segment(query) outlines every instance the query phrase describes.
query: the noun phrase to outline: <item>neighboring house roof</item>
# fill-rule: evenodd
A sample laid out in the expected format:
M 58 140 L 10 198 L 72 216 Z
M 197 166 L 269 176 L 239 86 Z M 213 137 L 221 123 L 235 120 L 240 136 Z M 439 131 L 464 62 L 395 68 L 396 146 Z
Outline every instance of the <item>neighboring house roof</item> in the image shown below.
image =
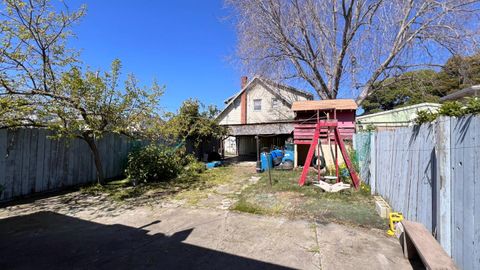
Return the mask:
M 446 101 L 457 100 L 461 99 L 465 97 L 474 96 L 480 96 L 480 85 L 475 85 L 455 92 L 441 98 L 440 101 Z
M 313 99 L 313 94 L 298 89 L 293 87 L 277 83 L 269 79 L 259 76 L 255 76 L 252 80 L 247 83 L 241 90 L 223 102 L 227 103 L 225 107 L 216 118 L 219 118 L 226 112 L 229 107 L 233 105 L 234 101 L 240 97 L 242 93 L 246 91 L 254 86 L 258 84 L 262 85 L 268 91 L 278 98 L 285 104 L 290 107 L 292 106 L 292 102 L 285 96 L 284 97 L 280 91 L 275 91 L 275 89 L 283 90 L 297 95 L 302 96 L 308 99 Z
M 436 111 L 441 105 L 437 103 L 421 103 L 413 105 L 397 108 L 392 110 L 384 111 L 380 112 L 356 117 L 357 123 L 362 124 L 385 124 L 390 123 L 407 124 L 413 121 L 417 116 L 417 112 L 421 110 L 425 110 Z
M 333 109 L 342 110 L 356 110 L 358 107 L 356 103 L 353 99 L 333 99 L 331 100 L 321 100 L 297 101 L 293 103 L 292 108 L 293 111 L 300 111 L 321 110 L 329 110 Z

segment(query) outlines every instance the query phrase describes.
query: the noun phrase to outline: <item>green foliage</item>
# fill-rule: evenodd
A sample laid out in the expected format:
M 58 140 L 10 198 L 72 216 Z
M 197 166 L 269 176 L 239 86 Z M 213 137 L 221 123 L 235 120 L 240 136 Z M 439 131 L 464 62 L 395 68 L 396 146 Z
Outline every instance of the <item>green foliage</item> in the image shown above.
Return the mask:
M 470 114 L 480 114 L 480 98 L 476 97 L 471 98 L 467 98 L 467 103 L 463 104 L 457 101 L 443 103 L 441 107 L 439 108 L 438 112 L 419 111 L 415 121 L 416 125 L 421 125 L 421 124 L 435 121 L 439 116 L 459 117 Z
M 186 155 L 186 156 L 183 160 L 182 164 L 185 164 L 182 171 L 182 175 L 187 176 L 194 177 L 202 173 L 206 170 L 206 165 L 202 162 L 198 161 L 193 155 Z
M 134 151 L 129 154 L 126 172 L 127 177 L 134 183 L 165 182 L 173 179 L 180 175 L 183 178 L 195 178 L 206 170 L 205 164 L 199 161 L 192 155 L 187 155 L 180 150 L 160 144 L 151 144 Z
M 437 113 L 437 115 L 440 115 L 454 117 L 459 117 L 465 114 L 466 113 L 463 109 L 463 104 L 457 101 L 452 101 L 454 102 L 446 102 L 442 104 Z
M 403 106 L 411 105 L 424 102 L 438 102 L 439 96 L 434 93 L 434 85 L 436 74 L 433 70 L 420 70 L 405 73 L 398 77 L 385 80 L 382 84 L 377 86 L 377 88 L 362 104 L 366 114 L 389 110 Z
M 167 121 L 162 127 L 161 132 L 165 138 L 169 139 L 175 142 L 179 141 L 184 142 L 188 139 L 192 140 L 196 147 L 197 147 L 203 139 L 220 138 L 226 134 L 226 129 L 218 124 L 215 120 L 215 116 L 219 112 L 215 106 L 209 106 L 206 108 L 197 100 L 193 99 L 189 99 L 184 102 L 176 114 L 170 113 L 166 115 Z
M 389 110 L 403 106 L 412 105 L 425 102 L 438 102 L 440 98 L 448 94 L 473 85 L 480 84 L 480 53 L 471 56 L 463 57 L 456 55 L 447 60 L 447 61 L 439 72 L 431 70 L 422 70 L 407 72 L 397 77 L 388 79 L 377 85 L 375 90 L 362 104 L 366 114 Z
M 431 122 L 435 120 L 437 118 L 438 114 L 436 112 L 426 111 L 428 110 L 417 111 L 417 117 L 415 118 L 415 122 L 417 125 L 421 125 L 423 123 Z
M 161 182 L 170 180 L 176 177 L 182 170 L 183 164 L 182 159 L 182 155 L 172 149 L 162 145 L 151 144 L 129 154 L 127 167 L 126 170 L 126 174 L 129 179 L 135 183 Z
M 0 5 L 0 43 L 2 47 L 0 53 L 0 128 L 23 126 L 45 127 L 55 131 L 55 137 L 76 137 L 85 140 L 94 154 L 98 181 L 103 182 L 101 159 L 96 148 L 96 139 L 108 132 L 122 133 L 132 136 L 141 134 L 155 123 L 159 123 L 158 108 L 159 99 L 164 90 L 154 82 L 151 87 L 141 87 L 133 75 L 129 75 L 122 86 L 120 82 L 121 64 L 119 60 L 113 61 L 111 71 L 103 73 L 88 70 L 84 71 L 79 67 L 78 53 L 66 46 L 69 37 L 73 35 L 71 30 L 74 25 L 85 13 L 85 7 L 81 7 L 78 11 L 71 12 L 67 6 L 52 4 L 50 0 L 39 1 L 9 0 Z

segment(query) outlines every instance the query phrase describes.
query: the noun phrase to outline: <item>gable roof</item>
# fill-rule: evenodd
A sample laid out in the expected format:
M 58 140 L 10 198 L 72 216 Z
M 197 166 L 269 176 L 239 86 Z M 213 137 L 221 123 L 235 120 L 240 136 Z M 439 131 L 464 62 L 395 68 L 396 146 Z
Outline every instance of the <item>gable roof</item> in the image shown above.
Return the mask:
M 333 109 L 342 110 L 356 110 L 358 107 L 356 103 L 353 99 L 333 99 L 331 100 L 318 100 L 298 101 L 294 102 L 292 106 L 292 111 L 301 111 L 322 110 L 329 110 Z
M 270 92 L 282 101 L 283 103 L 288 105 L 289 107 L 292 106 L 292 102 L 288 101 L 281 95 L 271 88 L 283 90 L 297 95 L 302 96 L 308 99 L 313 99 L 313 94 L 298 89 L 293 87 L 277 83 L 269 79 L 258 76 L 255 76 L 252 80 L 247 83 L 241 90 L 234 95 L 225 100 L 226 105 L 224 109 L 220 113 L 217 118 L 221 117 L 234 102 L 237 99 L 241 96 L 241 94 L 251 88 L 257 84 L 260 84 L 266 88 L 266 90 Z

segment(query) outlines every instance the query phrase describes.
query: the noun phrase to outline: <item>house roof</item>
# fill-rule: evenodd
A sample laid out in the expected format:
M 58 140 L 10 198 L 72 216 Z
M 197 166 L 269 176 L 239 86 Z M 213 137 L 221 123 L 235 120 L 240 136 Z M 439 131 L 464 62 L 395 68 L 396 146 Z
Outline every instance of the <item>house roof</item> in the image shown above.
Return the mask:
M 480 96 L 480 85 L 475 85 L 455 92 L 441 98 L 440 101 L 458 100 L 459 99 L 470 96 Z
M 334 109 L 339 110 L 356 110 L 358 107 L 356 103 L 353 99 L 334 99 L 330 100 L 320 100 L 298 101 L 294 102 L 292 106 L 292 110 L 295 111 L 328 110 Z
M 221 117 L 234 102 L 234 101 L 240 97 L 242 93 L 251 88 L 257 84 L 262 84 L 269 91 L 274 95 L 281 99 L 284 103 L 290 106 L 293 104 L 276 91 L 273 91 L 272 87 L 275 89 L 279 89 L 298 95 L 302 96 L 308 99 L 313 99 L 313 94 L 298 89 L 293 87 L 277 83 L 269 79 L 259 76 L 255 76 L 252 80 L 247 83 L 241 90 L 234 95 L 225 100 L 226 105 L 224 109 L 220 113 L 217 118 Z
M 420 109 L 426 109 L 426 110 L 430 109 L 434 109 L 434 110 L 438 109 L 441 105 L 437 103 L 418 103 L 420 104 L 409 105 L 411 106 L 406 106 L 390 110 L 380 112 L 376 113 L 359 116 L 356 117 L 357 121 L 361 121 L 373 118 L 379 116 L 393 114 L 404 111 L 410 111 L 415 112 L 415 116 L 416 116 L 416 112 Z

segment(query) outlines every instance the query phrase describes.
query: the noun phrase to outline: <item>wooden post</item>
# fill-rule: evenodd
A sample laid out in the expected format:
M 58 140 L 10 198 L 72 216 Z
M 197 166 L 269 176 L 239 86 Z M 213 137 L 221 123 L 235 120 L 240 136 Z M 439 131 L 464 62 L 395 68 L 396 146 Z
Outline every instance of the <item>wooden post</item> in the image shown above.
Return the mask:
M 369 182 L 371 189 L 371 195 L 375 195 L 376 193 L 376 143 L 376 132 L 372 132 L 369 136 L 370 136 L 370 169 L 369 167 L 370 173 L 370 177 Z
M 339 172 L 338 155 L 338 143 L 339 142 L 335 141 L 335 165 L 337 181 L 336 181 L 337 183 L 340 182 L 339 176 Z
M 436 192 L 436 210 L 437 216 L 431 218 L 436 218 L 437 230 L 437 237 L 441 245 L 448 255 L 452 255 L 452 203 L 451 198 L 452 198 L 451 155 L 450 149 L 451 147 L 451 120 L 447 117 L 440 117 L 435 124 L 435 141 L 436 143 L 435 152 L 437 163 L 437 172 L 436 183 L 434 192 Z

